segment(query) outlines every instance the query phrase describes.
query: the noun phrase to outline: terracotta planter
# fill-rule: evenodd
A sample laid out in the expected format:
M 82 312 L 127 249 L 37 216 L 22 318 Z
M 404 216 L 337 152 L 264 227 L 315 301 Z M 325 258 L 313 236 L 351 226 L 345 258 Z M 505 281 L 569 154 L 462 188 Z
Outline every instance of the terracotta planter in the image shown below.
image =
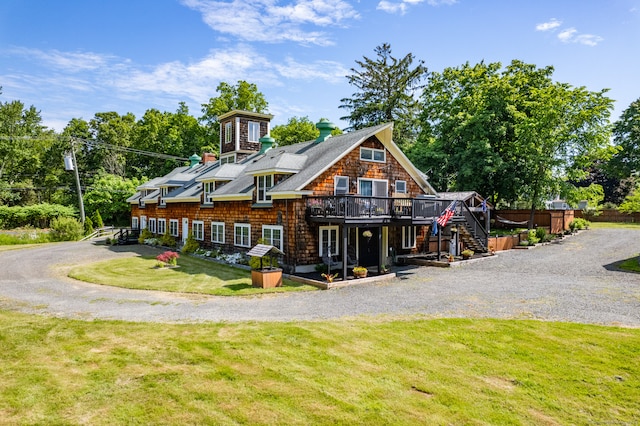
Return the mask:
M 366 278 L 368 270 L 367 272 L 366 270 L 363 272 L 354 272 L 353 274 L 355 278 Z
M 278 287 L 282 286 L 282 269 L 278 268 L 270 269 L 255 270 L 251 270 L 252 284 L 255 287 L 268 288 Z

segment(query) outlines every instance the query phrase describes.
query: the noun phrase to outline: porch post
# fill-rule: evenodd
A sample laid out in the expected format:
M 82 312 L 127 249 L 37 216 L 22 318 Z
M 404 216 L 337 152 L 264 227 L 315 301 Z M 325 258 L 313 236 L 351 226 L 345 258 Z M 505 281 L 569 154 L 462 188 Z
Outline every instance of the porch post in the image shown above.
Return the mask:
M 378 256 L 378 260 L 377 273 L 381 275 L 381 264 L 383 257 L 382 235 L 382 230 L 383 232 L 382 226 L 379 227 L 378 238 L 378 247 L 379 251 Z
M 343 223 L 342 230 L 343 240 L 342 249 L 343 253 L 342 260 L 343 265 L 342 269 L 343 275 L 343 281 L 347 281 L 347 259 L 348 243 L 348 239 L 347 226 Z
M 441 255 L 441 232 L 440 227 L 438 227 L 437 232 L 437 261 L 440 261 Z

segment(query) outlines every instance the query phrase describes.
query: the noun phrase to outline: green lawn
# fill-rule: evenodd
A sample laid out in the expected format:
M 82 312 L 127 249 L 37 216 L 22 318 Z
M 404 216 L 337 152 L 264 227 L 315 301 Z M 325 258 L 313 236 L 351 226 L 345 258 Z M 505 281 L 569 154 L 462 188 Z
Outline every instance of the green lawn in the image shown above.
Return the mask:
M 640 223 L 634 223 L 626 222 L 622 223 L 614 222 L 591 222 L 589 227 L 594 229 L 611 228 L 617 228 L 636 229 L 640 229 Z
M 281 323 L 211 323 L 187 325 L 65 320 L 0 311 L 0 424 L 85 424 L 102 425 L 133 424 L 350 424 L 488 424 L 637 424 L 640 418 L 640 329 L 633 329 L 532 321 L 473 320 L 408 317 Z
M 98 262 L 73 267 L 69 273 L 70 277 L 83 281 L 126 288 L 175 292 L 196 293 L 227 296 L 232 295 L 246 295 L 273 292 L 316 290 L 315 287 L 284 279 L 282 287 L 266 289 L 252 287 L 250 271 L 189 256 L 181 256 L 178 260 L 179 268 L 156 268 L 157 262 L 154 255 L 145 255 Z
M 627 271 L 636 272 L 640 273 L 640 263 L 639 258 L 640 257 L 636 256 L 634 257 L 626 260 L 620 263 L 619 268 Z

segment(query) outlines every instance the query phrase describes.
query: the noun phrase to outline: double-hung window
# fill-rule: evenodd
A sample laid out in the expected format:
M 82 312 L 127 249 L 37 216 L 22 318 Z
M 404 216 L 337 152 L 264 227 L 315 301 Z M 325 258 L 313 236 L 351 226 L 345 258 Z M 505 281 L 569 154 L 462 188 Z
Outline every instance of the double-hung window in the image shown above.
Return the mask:
M 139 227 L 139 218 L 137 217 L 132 217 L 131 220 L 131 228 L 134 229 L 138 229 Z
M 263 176 L 257 176 L 257 202 L 264 202 L 271 203 L 271 196 L 266 194 L 273 186 L 273 175 L 267 175 Z
M 164 206 L 166 203 L 165 198 L 169 191 L 169 188 L 167 187 L 162 187 L 160 191 L 161 191 L 160 201 L 160 205 Z
M 416 247 L 416 228 L 413 226 L 403 226 L 402 229 L 402 249 L 410 249 Z
M 169 228 L 169 232 L 171 236 L 178 237 L 179 235 L 179 223 L 177 219 L 170 219 Z
M 157 229 L 159 235 L 164 235 L 166 232 L 166 219 L 158 219 L 157 228 Z
M 250 235 L 251 231 L 251 224 L 234 224 L 234 245 L 242 247 L 250 247 L 251 243 Z
M 319 226 L 319 253 L 321 257 L 330 252 L 331 256 L 335 255 L 339 255 L 339 242 L 338 238 L 339 234 L 339 226 Z
M 283 227 L 274 225 L 263 225 L 262 230 L 262 237 L 265 242 L 265 244 L 274 246 L 281 250 L 283 246 Z
M 249 121 L 248 124 L 248 141 L 251 142 L 258 142 L 260 137 L 260 123 L 251 121 Z
M 386 160 L 385 150 L 381 149 L 370 148 L 360 147 L 360 159 L 366 161 L 381 162 L 385 162 Z
M 156 219 L 154 218 L 150 218 L 149 221 L 149 227 L 148 227 L 150 232 L 154 234 L 156 233 Z
M 212 222 L 211 225 L 211 241 L 215 243 L 218 243 L 223 244 L 225 241 L 225 226 L 223 222 Z
M 215 182 L 210 181 L 212 182 L 204 182 L 203 185 L 203 204 L 209 205 L 214 203 L 209 199 L 209 195 L 214 192 L 215 188 Z
M 395 183 L 395 192 L 398 193 L 407 193 L 406 181 L 402 180 L 396 180 Z
M 192 234 L 195 240 L 199 240 L 200 241 L 204 240 L 204 222 L 202 221 L 193 221 L 192 224 Z

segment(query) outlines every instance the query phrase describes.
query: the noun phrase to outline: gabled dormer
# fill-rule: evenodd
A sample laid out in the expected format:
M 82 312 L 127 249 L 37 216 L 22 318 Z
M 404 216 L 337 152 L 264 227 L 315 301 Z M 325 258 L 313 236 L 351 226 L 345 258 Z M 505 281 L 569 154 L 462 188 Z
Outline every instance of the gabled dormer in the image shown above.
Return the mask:
M 235 163 L 239 162 L 247 156 L 260 151 L 260 138 L 270 133 L 270 120 L 274 117 L 271 115 L 246 111 L 234 110 L 217 117 L 220 123 L 220 160 L 221 164 L 228 163 Z

